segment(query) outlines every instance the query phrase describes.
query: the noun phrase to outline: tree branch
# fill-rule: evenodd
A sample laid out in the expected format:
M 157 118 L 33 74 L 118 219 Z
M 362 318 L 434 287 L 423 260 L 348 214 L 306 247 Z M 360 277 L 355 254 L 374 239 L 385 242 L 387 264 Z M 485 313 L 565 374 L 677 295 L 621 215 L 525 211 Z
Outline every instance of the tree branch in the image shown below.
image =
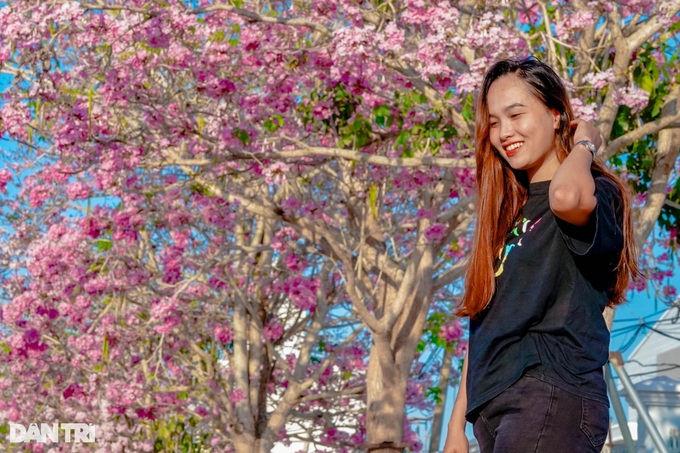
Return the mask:
M 647 19 L 646 22 L 627 38 L 629 49 L 634 50 L 638 49 L 643 44 L 648 41 L 651 36 L 663 27 L 663 22 L 659 20 L 654 20 L 657 18 L 653 16 Z M 680 3 L 676 3 L 673 7 L 669 7 L 668 14 L 670 18 L 680 11 Z
M 663 117 L 658 120 L 644 124 L 644 125 L 617 138 L 609 143 L 605 149 L 600 155 L 605 161 L 627 146 L 647 135 L 655 134 L 661 130 L 675 126 L 675 122 L 680 120 L 680 111 L 670 116 Z
M 408 158 L 399 158 L 368 154 L 358 151 L 335 148 L 313 147 L 304 147 L 306 148 L 290 151 L 276 152 L 264 154 L 261 158 L 290 159 L 319 156 L 339 158 L 355 161 L 378 165 L 394 167 L 429 167 L 452 168 L 475 168 L 475 160 L 471 158 L 460 158 L 462 159 L 432 157 L 428 156 Z
M 247 10 L 226 4 L 217 4 L 208 7 L 195 9 L 190 12 L 193 14 L 202 14 L 215 11 L 226 11 L 236 14 L 254 22 L 260 22 L 272 24 L 278 24 L 296 27 L 303 27 L 310 28 L 324 35 L 331 36 L 330 30 L 325 26 L 303 18 L 284 18 L 272 16 L 265 16 L 252 11 Z

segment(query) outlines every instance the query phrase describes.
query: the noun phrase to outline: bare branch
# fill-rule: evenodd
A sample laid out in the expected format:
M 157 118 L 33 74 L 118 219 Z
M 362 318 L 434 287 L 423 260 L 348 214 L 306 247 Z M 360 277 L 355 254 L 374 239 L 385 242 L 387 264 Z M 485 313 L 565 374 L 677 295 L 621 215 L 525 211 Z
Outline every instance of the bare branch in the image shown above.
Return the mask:
M 644 43 L 648 41 L 650 37 L 659 31 L 664 27 L 662 20 L 655 20 L 655 17 L 649 17 L 643 25 L 639 26 L 636 31 L 627 38 L 630 51 L 637 50 Z M 673 7 L 669 7 L 668 13 L 668 17 L 671 17 L 680 11 L 680 3 L 676 3 Z
M 96 4 L 90 3 L 81 3 L 82 7 L 87 10 L 98 10 L 121 11 L 128 11 L 153 16 L 159 14 L 146 8 L 141 8 L 123 5 L 108 5 L 100 1 Z
M 670 128 L 676 121 L 680 121 L 680 112 L 673 115 L 660 118 L 660 119 L 652 122 L 646 123 L 642 126 L 617 138 L 609 143 L 603 152 L 599 155 L 605 160 L 609 159 L 623 148 L 631 144 L 647 135 L 655 134 L 663 129 Z
M 191 11 L 194 14 L 202 14 L 214 11 L 225 11 L 240 15 L 250 21 L 284 25 L 296 27 L 303 27 L 310 28 L 324 35 L 331 36 L 330 30 L 323 25 L 303 18 L 284 18 L 272 16 L 265 16 L 252 11 L 247 10 L 226 4 L 216 4 L 209 7 L 203 8 L 198 8 Z
M 356 151 L 337 148 L 309 147 L 305 147 L 307 148 L 290 151 L 270 153 L 266 154 L 266 158 L 272 158 L 289 159 L 320 156 L 337 157 L 349 160 L 384 166 L 397 167 L 429 167 L 452 168 L 474 168 L 475 164 L 474 159 L 470 158 L 455 159 L 453 158 L 442 158 L 426 156 L 409 158 L 396 158 L 369 154 Z

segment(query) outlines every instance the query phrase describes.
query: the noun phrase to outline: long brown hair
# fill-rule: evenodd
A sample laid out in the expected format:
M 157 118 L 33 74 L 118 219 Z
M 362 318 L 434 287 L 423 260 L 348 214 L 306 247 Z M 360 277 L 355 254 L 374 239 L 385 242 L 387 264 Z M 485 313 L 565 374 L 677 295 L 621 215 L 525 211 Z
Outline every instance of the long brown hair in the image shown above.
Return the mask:
M 456 314 L 473 318 L 486 308 L 495 291 L 495 278 L 494 267 L 495 259 L 505 244 L 506 235 L 519 219 L 520 212 L 527 199 L 528 177 L 525 171 L 514 171 L 491 145 L 489 129 L 488 92 L 494 81 L 507 74 L 514 74 L 525 82 L 531 93 L 549 109 L 559 112 L 560 125 L 555 134 L 555 149 L 559 162 L 563 162 L 571 150 L 572 134 L 571 124 L 573 115 L 566 90 L 559 76 L 547 65 L 533 58 L 519 60 L 503 60 L 496 63 L 486 73 L 477 102 L 475 135 L 476 179 L 478 192 L 477 217 L 473 247 L 466 274 L 464 295 Z M 609 179 L 620 189 L 622 196 L 623 228 L 624 245 L 616 270 L 616 282 L 608 294 L 610 306 L 618 305 L 624 301 L 630 278 L 640 276 L 633 236 L 633 227 L 630 198 L 627 186 L 598 159 L 594 159 L 591 169 L 594 176 L 601 175 Z

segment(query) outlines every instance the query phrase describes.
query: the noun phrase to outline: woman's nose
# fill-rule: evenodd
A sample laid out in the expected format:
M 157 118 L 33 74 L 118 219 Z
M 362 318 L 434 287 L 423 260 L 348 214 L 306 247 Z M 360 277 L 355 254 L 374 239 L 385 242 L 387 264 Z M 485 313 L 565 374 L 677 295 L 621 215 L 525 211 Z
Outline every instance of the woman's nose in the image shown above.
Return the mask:
M 502 141 L 506 140 L 508 138 L 512 135 L 513 131 L 510 122 L 506 121 L 501 121 L 500 124 L 500 137 Z

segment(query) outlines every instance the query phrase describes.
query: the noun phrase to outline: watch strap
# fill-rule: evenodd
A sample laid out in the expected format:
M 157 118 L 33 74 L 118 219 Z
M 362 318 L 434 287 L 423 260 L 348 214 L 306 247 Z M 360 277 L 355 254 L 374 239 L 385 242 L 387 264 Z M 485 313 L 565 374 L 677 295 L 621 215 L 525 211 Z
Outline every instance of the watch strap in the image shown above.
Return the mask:
M 575 143 L 574 147 L 578 145 L 582 145 L 591 153 L 593 158 L 594 158 L 597 152 L 597 149 L 593 143 L 589 140 L 585 139 L 586 140 L 581 140 Z

